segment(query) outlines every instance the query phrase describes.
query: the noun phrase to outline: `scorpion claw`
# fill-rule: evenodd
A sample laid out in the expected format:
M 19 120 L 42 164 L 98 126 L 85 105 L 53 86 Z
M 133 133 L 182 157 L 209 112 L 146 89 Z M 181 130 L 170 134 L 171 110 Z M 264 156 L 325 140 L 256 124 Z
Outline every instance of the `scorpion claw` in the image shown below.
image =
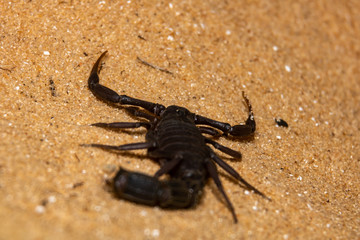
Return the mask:
M 248 136 L 254 133 L 254 128 L 248 125 L 234 125 L 236 126 L 232 126 L 229 132 L 230 135 L 238 137 L 244 136 Z
M 236 125 L 231 127 L 229 131 L 229 134 L 233 135 L 231 136 L 236 136 L 240 137 L 245 136 L 250 136 L 255 132 L 256 128 L 256 123 L 254 117 L 253 110 L 252 112 L 252 107 L 249 100 L 246 96 L 244 92 L 242 92 L 243 97 L 245 101 L 246 105 L 248 109 L 248 117 L 244 125 Z

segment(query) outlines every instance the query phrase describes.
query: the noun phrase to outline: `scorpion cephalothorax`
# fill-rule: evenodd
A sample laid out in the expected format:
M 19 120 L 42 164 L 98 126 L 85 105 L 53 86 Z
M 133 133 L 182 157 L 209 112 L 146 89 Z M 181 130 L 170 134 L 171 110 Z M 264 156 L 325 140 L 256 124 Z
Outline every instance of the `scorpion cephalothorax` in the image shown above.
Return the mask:
M 248 108 L 248 117 L 245 124 L 231 126 L 230 124 L 210 119 L 193 113 L 185 108 L 173 105 L 168 107 L 155 103 L 149 102 L 119 94 L 99 83 L 99 75 L 101 62 L 107 51 L 101 55 L 92 68 L 88 83 L 89 88 L 95 96 L 102 100 L 123 105 L 129 105 L 124 108 L 132 115 L 148 121 L 130 122 L 96 123 L 91 125 L 108 128 L 134 128 L 143 127 L 147 128 L 146 141 L 117 146 L 97 144 L 85 144 L 89 146 L 113 150 L 126 150 L 147 149 L 149 156 L 160 163 L 161 168 L 152 176 L 136 172 L 131 172 L 121 168 L 113 180 L 113 188 L 118 197 L 142 204 L 155 205 L 166 208 L 185 208 L 193 206 L 197 203 L 207 179 L 212 178 L 225 200 L 233 216 L 235 223 L 237 219 L 233 206 L 226 194 L 218 175 L 216 164 L 237 180 L 241 182 L 247 189 L 251 190 L 265 198 L 266 196 L 242 178 L 234 169 L 215 154 L 208 144 L 221 151 L 235 158 L 241 158 L 241 153 L 226 147 L 203 135 L 203 133 L 213 136 L 229 135 L 237 137 L 245 137 L 253 134 L 256 126 L 250 102 L 243 92 L 243 97 Z M 163 180 L 158 178 L 167 173 L 170 178 Z M 142 108 L 148 112 L 141 111 L 138 107 Z

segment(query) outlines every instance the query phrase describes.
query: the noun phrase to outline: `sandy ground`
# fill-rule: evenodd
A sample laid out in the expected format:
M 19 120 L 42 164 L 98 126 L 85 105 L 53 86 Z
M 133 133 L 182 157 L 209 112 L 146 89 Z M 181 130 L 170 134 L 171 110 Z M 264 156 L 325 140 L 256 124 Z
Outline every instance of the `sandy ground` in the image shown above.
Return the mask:
M 360 190 L 360 96 L 360 1 L 234 1 L 72 1 L 66 0 L 43 4 L 39 1 L 1 1 L 0 9 L 0 239 L 360 239 L 360 212 L 359 194 Z M 91 68 L 99 55 L 106 50 L 110 51 L 101 75 L 102 83 L 123 94 L 167 105 L 176 104 L 206 116 L 233 124 L 242 123 L 246 118 L 246 110 L 240 93 L 245 90 L 252 103 L 257 123 L 257 131 L 253 140 L 243 141 L 221 138 L 217 141 L 243 153 L 242 161 L 230 159 L 223 154 L 218 153 L 248 181 L 273 200 L 269 201 L 247 191 L 221 171 L 221 180 L 235 208 L 239 223 L 234 224 L 230 213 L 212 181 L 207 184 L 201 201 L 195 209 L 173 211 L 139 205 L 115 198 L 106 186 L 105 179 L 112 177 L 119 166 L 152 174 L 159 166 L 147 158 L 145 151 L 137 151 L 132 154 L 118 154 L 99 149 L 79 147 L 83 143 L 122 144 L 144 140 L 144 130 L 112 131 L 89 126 L 93 122 L 134 121 L 124 110 L 116 108 L 96 99 L 87 88 L 87 80 Z M 168 70 L 171 74 L 140 64 L 137 57 Z M 276 127 L 274 117 L 282 118 L 289 124 L 288 128 Z

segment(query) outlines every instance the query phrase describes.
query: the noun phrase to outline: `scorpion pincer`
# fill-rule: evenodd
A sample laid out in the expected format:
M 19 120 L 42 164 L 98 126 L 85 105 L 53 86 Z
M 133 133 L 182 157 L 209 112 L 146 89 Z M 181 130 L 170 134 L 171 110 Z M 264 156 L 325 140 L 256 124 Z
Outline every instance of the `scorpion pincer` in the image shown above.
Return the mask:
M 146 137 L 144 142 L 133 143 L 116 146 L 99 144 L 84 144 L 83 146 L 97 147 L 103 149 L 119 151 L 128 150 L 147 149 L 148 156 L 158 162 L 162 167 L 152 176 L 137 172 L 128 171 L 122 168 L 117 173 L 112 182 L 115 194 L 120 198 L 137 203 L 153 206 L 157 205 L 163 208 L 188 208 L 197 204 L 208 177 L 212 178 L 223 196 L 236 224 L 237 220 L 234 208 L 223 188 L 217 170 L 216 164 L 237 180 L 242 183 L 244 187 L 267 199 L 265 195 L 247 182 L 229 165 L 219 157 L 215 153 L 208 145 L 212 145 L 216 149 L 234 158 L 241 158 L 241 153 L 220 144 L 209 138 L 202 135 L 204 133 L 213 137 L 224 136 L 246 137 L 254 134 L 256 126 L 251 104 L 243 91 L 243 97 L 248 109 L 248 117 L 244 124 L 232 126 L 228 123 L 220 122 L 191 112 L 185 108 L 174 105 L 166 107 L 160 104 L 146 101 L 119 94 L 98 82 L 101 63 L 106 51 L 98 58 L 92 69 L 88 81 L 88 87 L 96 97 L 107 102 L 123 106 L 130 115 L 143 120 L 136 122 L 95 123 L 91 125 L 99 127 L 117 129 L 136 128 L 143 127 L 147 129 Z M 169 175 L 167 179 L 158 179 L 165 174 Z

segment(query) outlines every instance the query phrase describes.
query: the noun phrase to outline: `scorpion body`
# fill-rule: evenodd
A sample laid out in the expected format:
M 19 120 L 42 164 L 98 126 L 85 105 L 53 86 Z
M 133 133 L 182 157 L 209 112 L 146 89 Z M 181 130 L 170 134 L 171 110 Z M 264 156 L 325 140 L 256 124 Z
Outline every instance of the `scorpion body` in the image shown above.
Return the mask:
M 217 186 L 233 216 L 234 221 L 238 222 L 233 206 L 225 192 L 217 172 L 216 163 L 234 178 L 242 183 L 247 189 L 251 190 L 265 198 L 266 196 L 242 178 L 234 169 L 215 154 L 208 144 L 221 151 L 235 158 L 242 158 L 240 153 L 224 146 L 207 137 L 203 136 L 203 133 L 213 136 L 220 136 L 221 134 L 218 130 L 222 131 L 224 136 L 230 135 L 238 137 L 252 135 L 256 127 L 251 105 L 243 92 L 243 94 L 249 113 L 248 118 L 244 124 L 231 126 L 230 124 L 221 122 L 197 115 L 182 107 L 174 105 L 167 107 L 160 104 L 145 101 L 118 94 L 114 91 L 104 86 L 99 83 L 99 75 L 101 62 L 107 51 L 101 55 L 92 68 L 88 83 L 89 88 L 96 97 L 111 103 L 117 103 L 121 105 L 129 105 L 124 107 L 133 116 L 147 120 L 148 121 L 132 122 L 97 123 L 92 126 L 108 128 L 133 128 L 144 127 L 148 130 L 145 142 L 133 143 L 118 146 L 98 144 L 85 144 L 88 146 L 121 151 L 126 150 L 147 149 L 148 156 L 160 163 L 161 168 L 152 176 L 141 173 L 128 171 L 121 167 L 113 180 L 113 188 L 116 195 L 121 198 L 138 203 L 152 206 L 157 205 L 164 208 L 187 208 L 196 205 L 208 178 L 212 178 Z M 169 179 L 158 179 L 165 174 L 169 175 Z M 143 108 L 146 112 L 142 111 L 137 107 Z

